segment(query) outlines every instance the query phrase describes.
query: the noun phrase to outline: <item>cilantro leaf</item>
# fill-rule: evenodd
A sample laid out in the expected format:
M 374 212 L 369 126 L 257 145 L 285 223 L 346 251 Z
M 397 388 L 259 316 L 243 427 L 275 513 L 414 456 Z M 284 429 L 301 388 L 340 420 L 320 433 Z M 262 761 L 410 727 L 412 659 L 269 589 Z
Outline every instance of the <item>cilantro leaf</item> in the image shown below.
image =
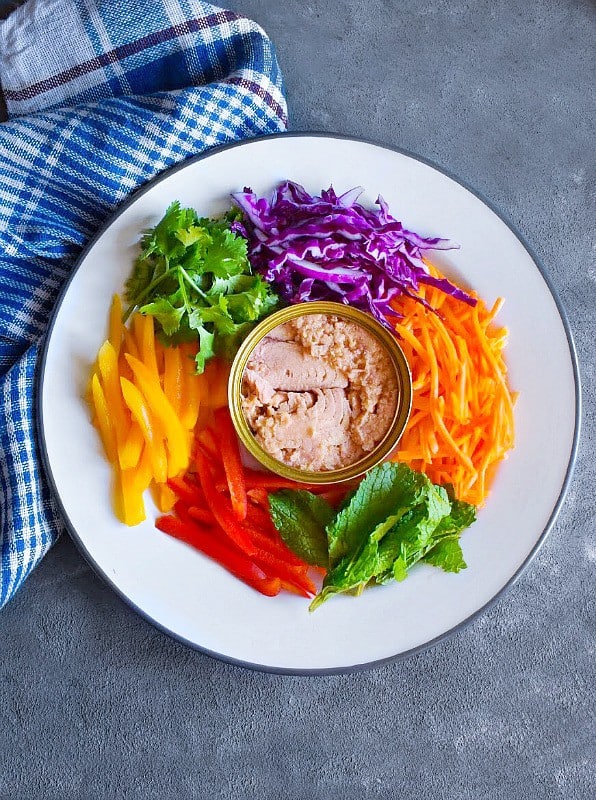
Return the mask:
M 140 252 L 124 288 L 129 305 L 125 319 L 137 308 L 140 312 L 154 316 L 161 339 L 166 345 L 199 339 L 200 350 L 196 363 L 197 372 L 203 371 L 206 362 L 216 354 L 232 359 L 243 338 L 257 322 L 276 308 L 279 299 L 260 276 L 253 274 L 248 260 L 246 239 L 229 229 L 238 216 L 235 211 L 219 219 L 200 218 L 195 210 L 181 207 L 177 201 L 170 205 L 158 224 L 144 233 L 140 245 Z
M 204 370 L 206 361 L 214 355 L 214 349 L 213 344 L 215 335 L 207 330 L 204 326 L 198 329 L 200 346 L 196 358 L 196 363 L 197 373 L 201 374 Z
M 150 315 L 154 317 L 159 323 L 164 333 L 168 336 L 173 334 L 179 329 L 181 319 L 184 314 L 184 308 L 176 307 L 166 298 L 159 298 L 153 302 L 142 306 L 139 310 L 141 314 Z

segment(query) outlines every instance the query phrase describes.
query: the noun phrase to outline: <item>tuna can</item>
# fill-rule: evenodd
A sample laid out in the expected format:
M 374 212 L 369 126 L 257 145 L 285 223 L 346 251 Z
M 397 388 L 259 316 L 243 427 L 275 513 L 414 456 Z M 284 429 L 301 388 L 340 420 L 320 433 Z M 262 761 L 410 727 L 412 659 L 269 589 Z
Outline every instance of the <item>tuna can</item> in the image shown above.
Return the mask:
M 284 478 L 303 483 L 318 484 L 333 484 L 354 479 L 389 457 L 396 447 L 408 421 L 412 399 L 412 383 L 410 370 L 405 356 L 395 336 L 371 315 L 352 307 L 339 303 L 323 301 L 314 301 L 285 307 L 265 319 L 255 327 L 243 342 L 235 357 L 231 369 L 228 386 L 229 409 L 238 437 L 250 455 L 266 469 Z M 245 369 L 255 349 L 267 335 L 282 324 L 304 316 L 315 314 L 332 316 L 354 323 L 374 337 L 388 356 L 395 373 L 397 396 L 395 411 L 386 433 L 373 449 L 358 460 L 340 468 L 321 471 L 310 471 L 283 463 L 266 451 L 253 433 L 245 416 L 242 406 L 242 388 Z

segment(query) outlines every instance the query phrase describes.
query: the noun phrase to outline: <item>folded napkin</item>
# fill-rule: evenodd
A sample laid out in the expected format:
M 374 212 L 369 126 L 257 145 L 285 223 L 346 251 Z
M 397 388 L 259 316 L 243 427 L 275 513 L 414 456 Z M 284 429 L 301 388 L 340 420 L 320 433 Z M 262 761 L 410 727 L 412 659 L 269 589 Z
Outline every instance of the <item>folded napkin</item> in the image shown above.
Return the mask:
M 123 4 L 105 0 L 30 0 L 0 24 L 0 79 L 10 120 L 0 125 L 0 608 L 10 599 L 58 536 L 63 524 L 42 472 L 35 423 L 35 374 L 40 344 L 59 291 L 83 247 L 116 206 L 132 191 L 169 166 L 218 144 L 284 130 L 287 122 L 282 79 L 271 42 L 256 24 L 237 14 L 194 0 L 140 0 Z

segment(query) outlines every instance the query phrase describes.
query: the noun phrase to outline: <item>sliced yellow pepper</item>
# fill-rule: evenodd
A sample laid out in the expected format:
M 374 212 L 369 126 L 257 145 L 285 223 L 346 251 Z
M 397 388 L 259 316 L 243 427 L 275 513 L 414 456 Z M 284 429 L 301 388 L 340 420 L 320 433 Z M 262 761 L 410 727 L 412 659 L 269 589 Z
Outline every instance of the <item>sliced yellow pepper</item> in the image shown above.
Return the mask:
M 124 327 L 122 321 L 122 307 L 120 295 L 114 294 L 109 314 L 109 333 L 108 338 L 116 353 L 116 357 L 119 354 L 123 336 Z
M 139 388 L 149 408 L 162 425 L 170 457 L 169 462 L 168 474 L 171 478 L 188 467 L 189 459 L 189 453 L 186 433 L 184 429 L 160 385 L 159 380 L 147 366 L 133 356 L 127 354 L 126 358 L 132 370 Z
M 118 444 L 118 453 L 120 466 L 122 470 L 133 469 L 138 465 L 144 442 L 144 438 L 142 430 L 136 420 L 133 420 L 129 429 L 128 434 L 123 442 Z
M 135 385 L 125 378 L 120 379 L 123 396 L 126 404 L 130 410 L 133 417 L 139 425 L 150 453 L 153 476 L 158 483 L 165 483 L 168 476 L 168 466 L 166 453 L 160 429 L 153 418 L 147 403 L 143 395 Z
M 105 395 L 98 376 L 95 372 L 92 378 L 91 386 L 94 411 L 97 425 L 107 458 L 111 463 L 115 463 L 116 459 L 116 440 L 113 417 L 107 404 Z
M 138 357 L 147 367 L 155 377 L 158 377 L 158 372 L 156 355 L 155 350 L 155 340 L 154 321 L 152 316 L 138 313 L 133 317 L 133 327 L 135 338 L 139 353 Z
M 116 443 L 119 451 L 127 436 L 130 425 L 130 415 L 122 397 L 117 353 L 111 342 L 107 339 L 101 347 L 98 353 L 98 366 L 101 376 L 104 389 L 106 402 L 112 416 L 115 431 Z
M 181 356 L 181 352 L 180 348 L 176 346 L 164 348 L 164 363 L 163 386 L 164 392 L 176 414 L 180 416 L 183 402 L 183 378 Z

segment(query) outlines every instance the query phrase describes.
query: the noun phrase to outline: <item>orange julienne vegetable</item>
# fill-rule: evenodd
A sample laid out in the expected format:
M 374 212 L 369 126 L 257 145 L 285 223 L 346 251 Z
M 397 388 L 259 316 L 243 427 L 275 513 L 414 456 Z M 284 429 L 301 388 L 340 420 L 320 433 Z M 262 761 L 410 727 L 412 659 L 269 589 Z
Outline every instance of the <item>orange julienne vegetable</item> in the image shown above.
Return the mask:
M 509 390 L 503 352 L 508 331 L 494 325 L 493 320 L 503 303 L 500 298 L 489 311 L 481 299 L 472 307 L 433 288 L 422 285 L 418 294 L 439 312 L 435 314 L 411 298 L 401 297 L 393 304 L 402 316 L 393 324 L 412 371 L 413 397 L 411 416 L 394 458 L 407 463 L 414 469 L 426 473 L 434 483 L 452 483 L 457 499 L 481 506 L 487 497 L 491 479 L 499 462 L 506 457 L 514 442 L 513 393 Z M 431 274 L 441 277 L 435 268 L 428 264 Z

